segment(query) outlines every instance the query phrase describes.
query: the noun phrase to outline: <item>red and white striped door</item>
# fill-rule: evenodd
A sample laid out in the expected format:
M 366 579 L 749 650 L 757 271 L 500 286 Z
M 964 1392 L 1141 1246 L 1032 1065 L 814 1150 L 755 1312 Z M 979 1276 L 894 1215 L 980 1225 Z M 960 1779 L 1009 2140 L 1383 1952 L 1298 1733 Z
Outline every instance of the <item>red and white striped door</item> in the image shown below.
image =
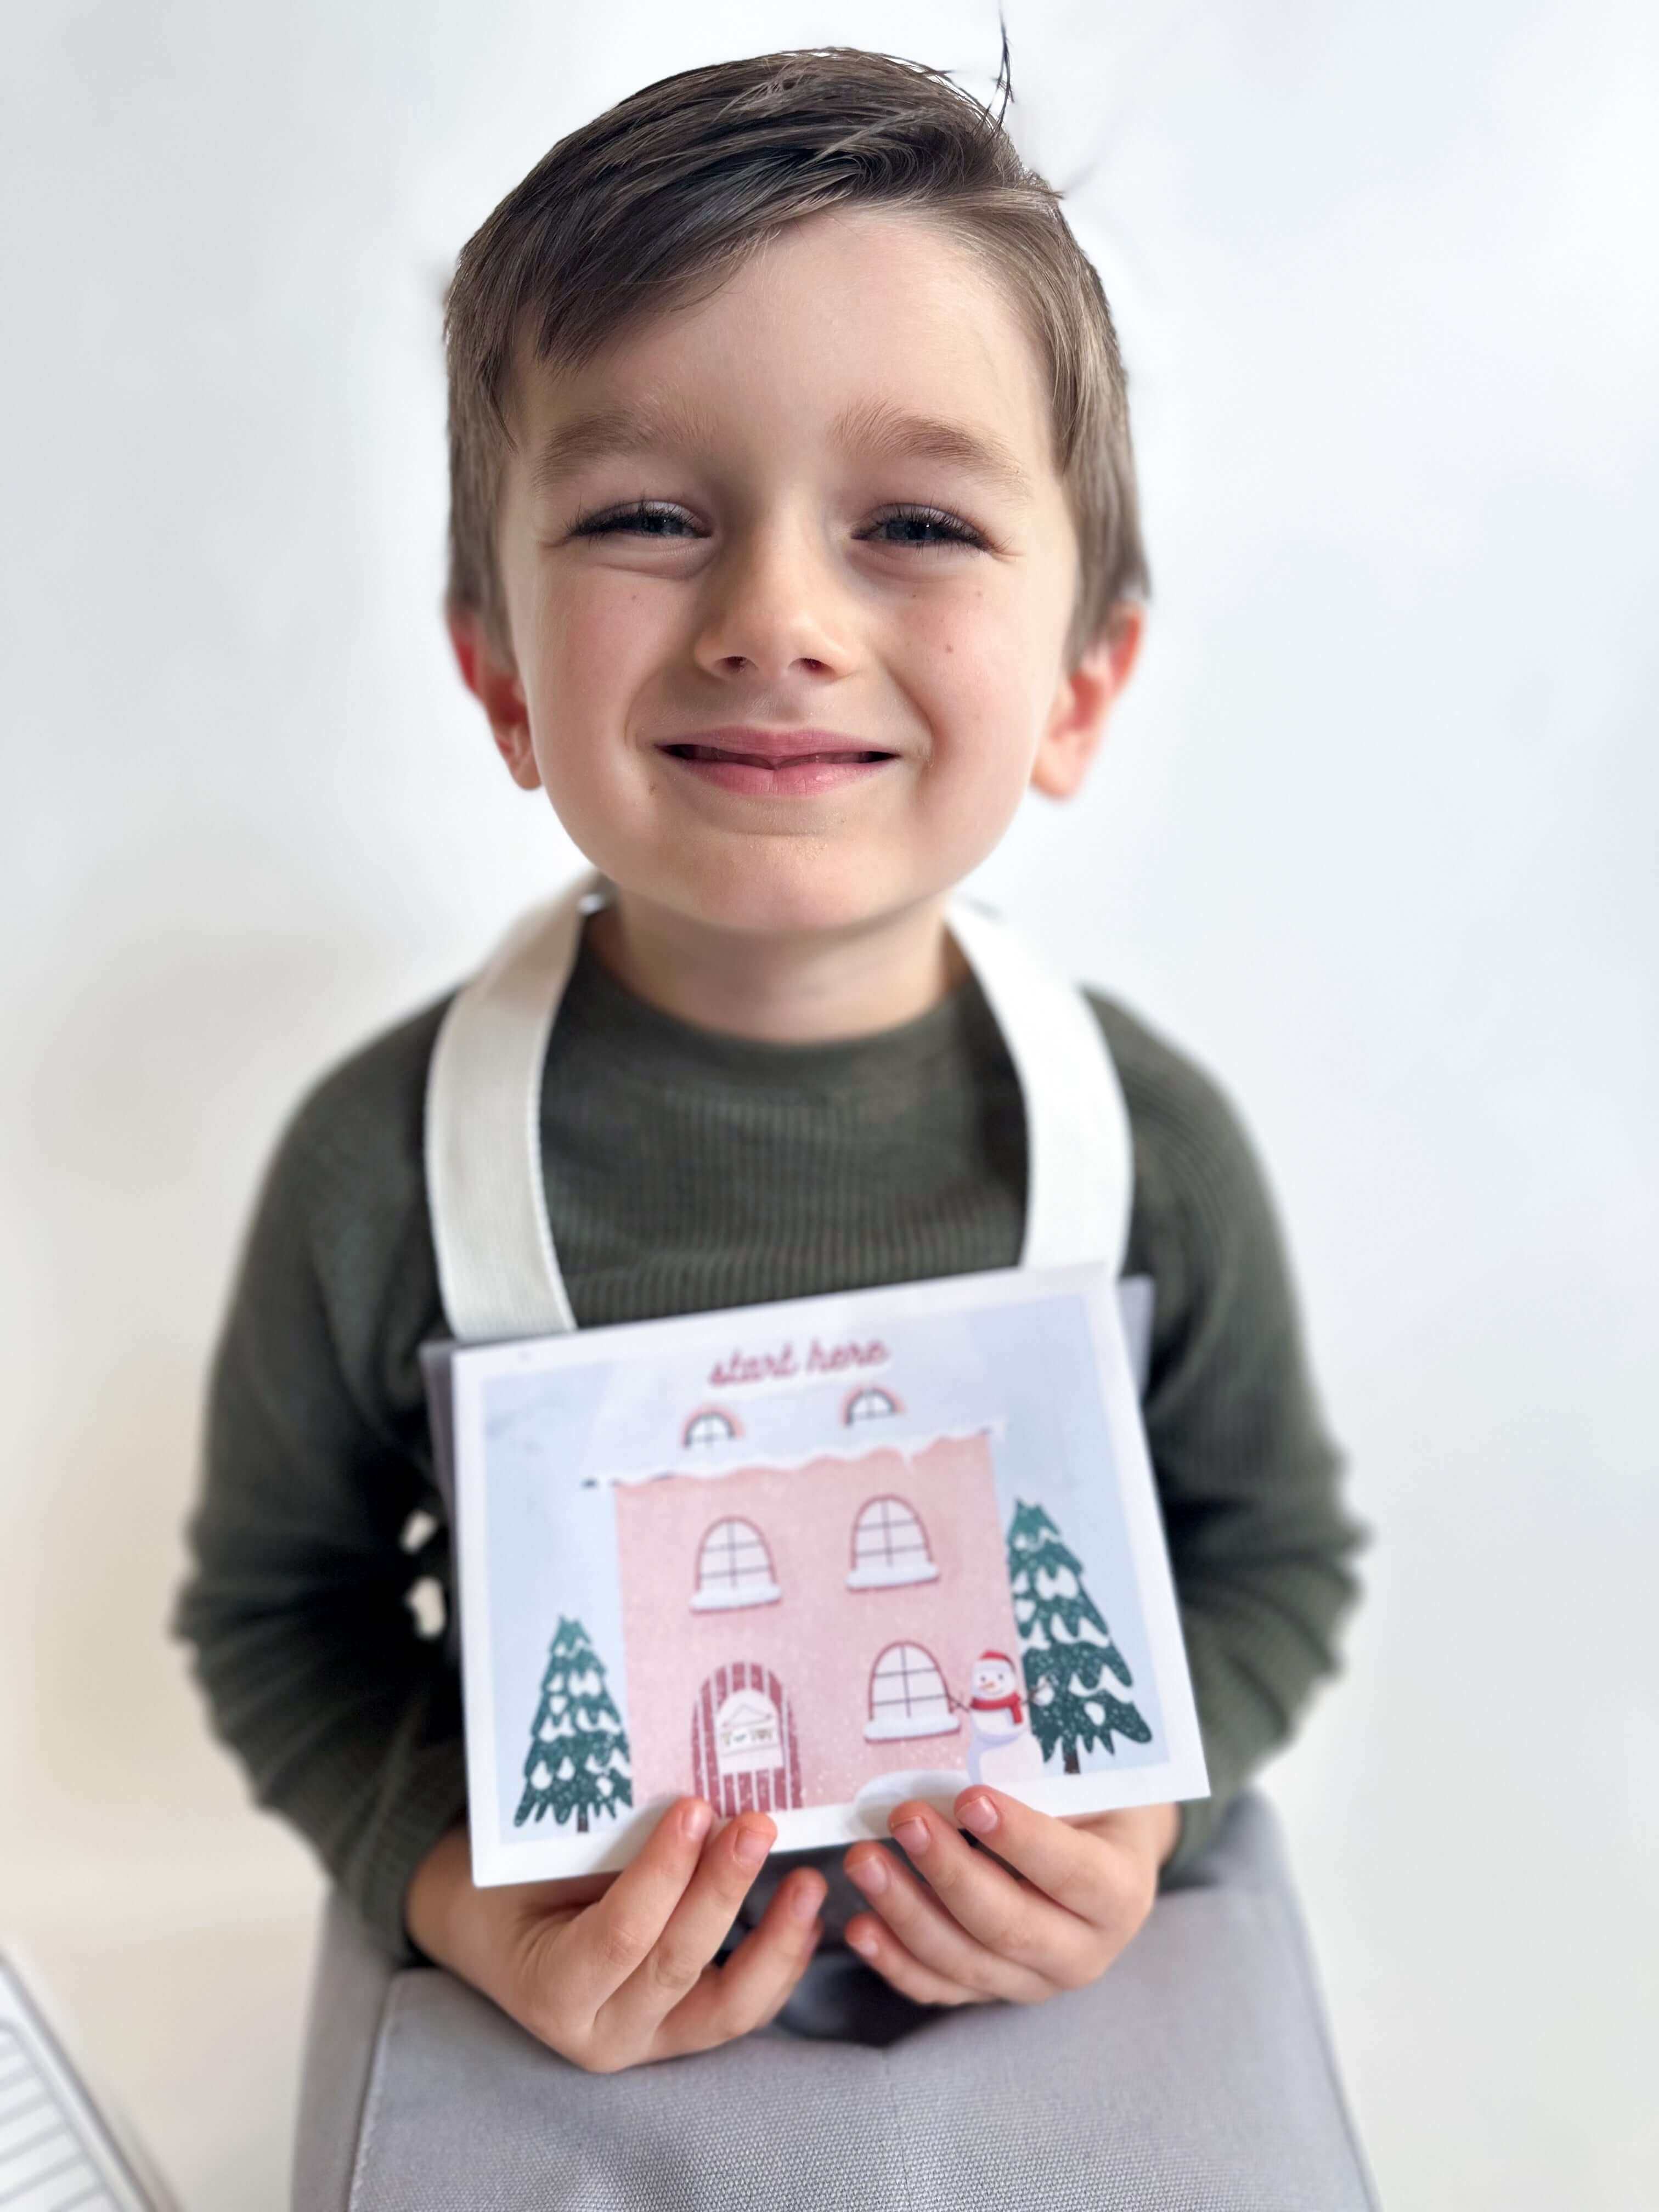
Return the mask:
M 802 1802 L 799 1747 L 793 1710 L 775 1674 L 757 1663 L 738 1660 L 718 1668 L 705 1680 L 694 1703 L 691 1731 L 693 1787 L 726 1816 L 744 1810 L 771 1812 L 799 1807 Z

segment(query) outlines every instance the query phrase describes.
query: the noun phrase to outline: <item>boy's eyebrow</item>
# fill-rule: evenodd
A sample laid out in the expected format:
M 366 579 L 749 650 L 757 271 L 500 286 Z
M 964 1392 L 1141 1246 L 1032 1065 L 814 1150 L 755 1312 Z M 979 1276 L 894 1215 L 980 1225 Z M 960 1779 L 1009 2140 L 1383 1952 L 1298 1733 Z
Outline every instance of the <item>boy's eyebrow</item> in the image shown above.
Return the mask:
M 1032 489 L 1030 476 L 1010 447 L 994 432 L 907 410 L 888 401 L 859 403 L 843 411 L 832 425 L 831 438 L 840 445 L 859 445 L 883 457 L 932 459 L 960 465 L 990 480 L 1014 496 L 1026 498 Z
M 831 426 L 831 441 L 839 446 L 859 446 L 884 458 L 927 458 L 962 466 L 994 483 L 1012 496 L 1026 498 L 1032 491 L 1030 474 L 1007 444 L 993 431 L 911 411 L 885 401 L 858 402 L 842 411 Z M 531 466 L 531 483 L 538 492 L 589 461 L 647 449 L 706 449 L 715 442 L 713 424 L 672 401 L 648 398 L 637 403 L 592 410 L 554 428 L 539 445 Z
M 632 404 L 596 410 L 576 416 L 551 431 L 538 447 L 531 467 L 531 483 L 538 492 L 591 460 L 643 449 L 674 447 L 694 449 L 712 443 L 712 427 L 673 401 L 648 398 Z

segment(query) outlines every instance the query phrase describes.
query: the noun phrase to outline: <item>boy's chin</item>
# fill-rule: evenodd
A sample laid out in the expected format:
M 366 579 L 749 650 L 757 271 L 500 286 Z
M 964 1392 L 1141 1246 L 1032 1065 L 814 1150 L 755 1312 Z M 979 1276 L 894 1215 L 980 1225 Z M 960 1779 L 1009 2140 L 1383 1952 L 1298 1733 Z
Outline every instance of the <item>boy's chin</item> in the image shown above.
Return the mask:
M 641 888 L 643 896 L 669 907 L 686 925 L 726 934 L 775 939 L 780 938 L 825 939 L 863 933 L 905 915 L 938 894 L 927 889 L 882 882 L 873 871 L 853 869 L 750 872 L 734 867 L 690 884 Z

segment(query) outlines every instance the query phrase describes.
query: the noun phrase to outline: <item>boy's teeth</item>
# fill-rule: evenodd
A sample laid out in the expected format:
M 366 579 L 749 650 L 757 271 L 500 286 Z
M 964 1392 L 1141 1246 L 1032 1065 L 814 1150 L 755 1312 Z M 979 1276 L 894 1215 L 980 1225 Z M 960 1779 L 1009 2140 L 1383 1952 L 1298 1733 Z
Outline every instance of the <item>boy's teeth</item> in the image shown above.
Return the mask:
M 675 749 L 689 760 L 710 763 L 732 762 L 763 768 L 774 769 L 811 763 L 864 763 L 886 757 L 877 753 L 860 751 L 825 751 L 775 759 L 769 757 L 706 746 L 690 745 Z

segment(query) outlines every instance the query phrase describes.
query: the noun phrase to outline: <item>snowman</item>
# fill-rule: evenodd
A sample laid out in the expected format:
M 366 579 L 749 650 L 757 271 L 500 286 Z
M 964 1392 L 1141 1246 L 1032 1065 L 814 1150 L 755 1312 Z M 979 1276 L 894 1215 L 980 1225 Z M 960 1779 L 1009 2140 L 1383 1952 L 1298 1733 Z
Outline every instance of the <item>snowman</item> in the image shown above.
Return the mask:
M 1024 1697 L 1013 1661 L 1003 1651 L 987 1649 L 974 1663 L 972 1695 L 967 1707 L 971 1729 L 967 1763 L 970 1783 L 1004 1786 L 1042 1772 L 1042 1756 L 1025 1720 Z

